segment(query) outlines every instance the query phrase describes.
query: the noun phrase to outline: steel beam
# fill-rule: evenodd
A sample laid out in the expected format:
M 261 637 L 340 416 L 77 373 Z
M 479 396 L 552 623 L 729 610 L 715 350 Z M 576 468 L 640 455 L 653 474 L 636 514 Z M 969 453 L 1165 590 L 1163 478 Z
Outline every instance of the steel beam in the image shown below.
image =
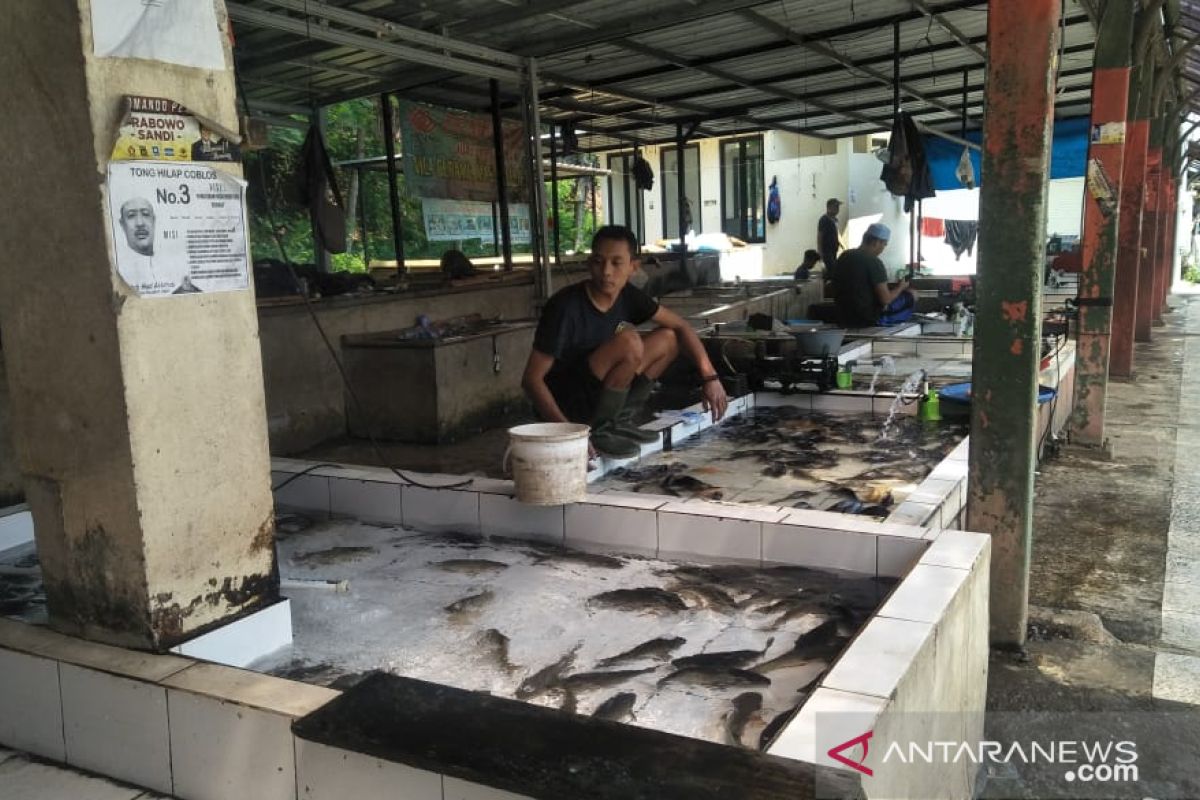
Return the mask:
M 973 398 L 968 490 L 968 529 L 992 534 L 991 637 L 995 646 L 1022 647 L 1026 636 L 1036 443 L 1042 274 L 1046 204 L 1054 104 L 1053 71 L 1057 53 L 1060 0 L 1025 0 L 1020 3 L 990 3 L 988 7 L 988 92 L 984 134 L 977 289 L 977 323 L 973 351 Z
M 1074 442 L 1097 448 L 1105 445 L 1105 418 L 1109 371 L 1112 310 L 1114 304 L 1120 203 L 1132 57 L 1134 10 L 1130 2 L 1111 2 L 1105 7 L 1097 39 L 1092 92 L 1091 129 L 1100 133 L 1092 136 L 1086 168 L 1082 249 L 1082 267 L 1079 286 L 1079 320 L 1075 370 L 1075 391 L 1071 427 Z
M 591 0 L 530 0 L 522 6 L 512 6 L 496 12 L 477 15 L 462 22 L 449 22 L 445 27 L 455 35 L 460 36 L 481 31 L 486 31 L 498 26 L 512 24 L 532 17 L 561 12 L 575 6 L 582 5 Z
M 963 32 L 947 20 L 939 10 L 935 10 L 922 0 L 910 0 L 910 4 L 924 15 L 930 18 L 951 36 L 960 45 L 974 53 L 981 59 L 986 61 L 986 53 L 977 45 L 971 42 Z

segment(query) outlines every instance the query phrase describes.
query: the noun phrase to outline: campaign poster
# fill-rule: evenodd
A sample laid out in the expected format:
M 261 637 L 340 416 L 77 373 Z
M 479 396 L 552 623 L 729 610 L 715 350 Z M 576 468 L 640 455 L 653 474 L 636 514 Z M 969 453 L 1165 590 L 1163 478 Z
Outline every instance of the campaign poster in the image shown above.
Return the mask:
M 207 292 L 247 290 L 249 283 L 249 256 L 245 204 L 245 182 L 207 165 L 156 161 L 110 162 L 108 169 L 108 195 L 117 270 L 124 281 L 140 296 L 159 298 Z
M 240 150 L 237 144 L 208 128 L 179 103 L 163 98 L 130 95 L 125 97 L 125 109 L 110 160 L 148 160 L 194 162 L 237 162 L 241 160 Z
M 222 33 L 218 25 L 214 0 L 91 0 L 93 47 L 96 57 L 133 58 L 151 60 L 213 70 L 226 68 Z
M 477 239 L 487 243 L 496 239 L 495 226 L 499 221 L 498 210 L 494 223 L 492 203 L 426 198 L 422 198 L 422 209 L 426 235 L 428 241 L 457 241 Z M 530 240 L 529 204 L 509 204 L 509 226 L 512 244 L 528 244 Z

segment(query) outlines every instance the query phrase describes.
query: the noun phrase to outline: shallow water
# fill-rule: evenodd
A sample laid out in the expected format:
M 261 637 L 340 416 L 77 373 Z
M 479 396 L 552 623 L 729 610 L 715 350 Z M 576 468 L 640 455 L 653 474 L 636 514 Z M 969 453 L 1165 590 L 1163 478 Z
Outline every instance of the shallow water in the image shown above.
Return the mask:
M 884 518 L 891 506 L 902 501 L 968 433 L 967 425 L 956 422 L 925 423 L 910 415 L 897 416 L 887 440 L 878 441 L 883 418 L 872 414 L 821 414 L 784 406 L 753 410 L 693 436 L 674 449 L 645 458 L 631 468 L 616 471 L 597 483 L 598 487 L 733 502 L 838 511 Z
M 760 748 L 770 722 L 780 723 L 800 706 L 838 652 L 883 600 L 894 580 L 792 567 L 697 566 L 646 558 L 591 555 L 517 540 L 455 538 L 343 520 L 317 523 L 280 541 L 280 570 L 285 579 L 349 581 L 347 593 L 314 588 L 291 590 L 295 644 L 253 665 L 257 670 L 314 683 L 344 687 L 374 669 L 589 715 L 604 706 L 606 715 L 623 722 L 722 743 Z M 343 555 L 329 560 L 320 554 L 336 549 Z

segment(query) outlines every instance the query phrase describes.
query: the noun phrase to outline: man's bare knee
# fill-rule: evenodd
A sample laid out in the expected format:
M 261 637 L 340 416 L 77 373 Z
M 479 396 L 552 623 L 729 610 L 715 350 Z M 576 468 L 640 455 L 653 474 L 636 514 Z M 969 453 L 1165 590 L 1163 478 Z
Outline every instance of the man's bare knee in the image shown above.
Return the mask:
M 622 332 L 615 337 L 619 355 L 621 361 L 628 362 L 639 366 L 644 356 L 644 346 L 641 336 L 635 331 L 631 330 Z

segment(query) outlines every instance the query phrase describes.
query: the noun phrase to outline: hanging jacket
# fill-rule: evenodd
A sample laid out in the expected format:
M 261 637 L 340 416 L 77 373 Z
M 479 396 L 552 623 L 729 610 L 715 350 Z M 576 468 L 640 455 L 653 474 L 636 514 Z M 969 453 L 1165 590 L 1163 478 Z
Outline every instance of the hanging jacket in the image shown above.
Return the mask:
M 302 147 L 297 173 L 297 190 L 299 203 L 310 210 L 316 235 L 324 249 L 331 253 L 344 253 L 346 249 L 346 236 L 347 232 L 344 205 L 333 168 L 318 127 L 312 124 Z
M 654 173 L 649 163 L 639 155 L 637 155 L 632 166 L 632 174 L 637 188 L 644 191 L 648 191 L 653 188 L 654 180 Z
M 890 154 L 889 161 L 884 165 L 880 178 L 892 194 L 905 197 L 905 212 L 911 212 L 914 202 L 935 196 L 923 139 L 913 118 L 905 111 L 896 116 L 889 146 Z

